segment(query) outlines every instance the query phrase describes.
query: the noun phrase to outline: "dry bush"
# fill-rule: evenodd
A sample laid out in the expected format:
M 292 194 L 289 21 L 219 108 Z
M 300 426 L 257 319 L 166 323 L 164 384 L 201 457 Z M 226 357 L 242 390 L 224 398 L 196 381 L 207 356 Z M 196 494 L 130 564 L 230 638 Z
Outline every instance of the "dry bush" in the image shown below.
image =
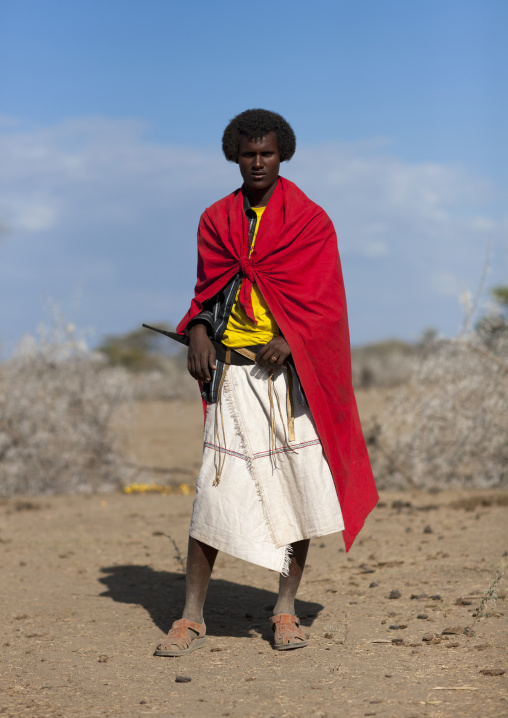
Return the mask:
M 0 366 L 0 494 L 6 496 L 17 494 L 62 493 L 111 489 L 129 478 L 114 448 L 109 419 L 115 407 L 129 398 L 132 392 L 128 373 L 122 368 L 106 368 L 104 360 L 89 352 L 74 328 L 57 317 L 52 329 L 41 328 L 37 339 L 26 338 L 14 357 Z
M 359 347 L 353 347 L 351 351 L 353 385 L 355 389 L 366 389 L 374 387 L 395 387 L 405 382 L 410 378 L 419 354 L 422 344 L 413 345 L 399 340 L 387 340 L 385 341 Z
M 188 372 L 185 357 L 185 365 L 179 357 L 158 357 L 159 368 L 154 370 L 131 373 L 129 378 L 134 399 L 139 400 L 198 400 L 200 395 L 197 383 Z
M 124 334 L 107 336 L 98 348 L 99 353 L 107 360 L 109 366 L 122 367 L 129 370 L 131 386 L 136 400 L 146 400 L 197 399 L 199 395 L 197 384 L 190 376 L 187 369 L 187 349 L 169 338 L 159 333 L 140 327 Z M 155 321 L 150 324 L 166 330 L 175 330 L 172 326 L 160 321 Z
M 500 487 L 508 484 L 508 333 L 496 331 L 493 335 L 484 323 L 483 332 L 474 332 L 455 340 L 439 340 L 428 346 L 408 382 L 394 390 L 381 425 L 375 421 L 366 427 L 366 437 L 377 482 L 380 488 L 394 489 L 411 487 L 434 488 L 457 486 L 468 488 Z

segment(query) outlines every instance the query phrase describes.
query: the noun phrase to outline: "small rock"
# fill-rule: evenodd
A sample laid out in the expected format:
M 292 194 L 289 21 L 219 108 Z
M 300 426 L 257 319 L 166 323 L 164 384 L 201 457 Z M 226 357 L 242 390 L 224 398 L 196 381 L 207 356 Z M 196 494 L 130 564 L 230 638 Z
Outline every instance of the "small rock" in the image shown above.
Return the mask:
M 98 662 L 107 662 L 108 660 L 108 656 L 104 654 L 100 654 L 102 655 L 99 655 Z
M 425 620 L 428 619 L 428 614 L 421 613 L 417 615 L 417 619 Z
M 361 573 L 364 574 L 374 573 L 375 571 L 376 570 L 372 568 L 365 564 L 361 564 L 359 568 L 361 569 Z
M 147 702 L 146 700 L 141 700 L 140 703 L 140 705 L 144 705 L 148 703 Z
M 429 643 L 437 643 L 441 642 L 441 638 L 438 634 L 429 632 L 430 633 L 425 633 L 422 638 L 422 641 Z
M 392 674 L 385 674 L 385 677 L 390 678 L 392 677 Z
M 329 639 L 333 639 L 334 635 L 332 632 L 325 632 L 324 635 L 325 638 Z
M 412 506 L 411 502 L 405 502 L 401 500 L 397 500 L 392 502 L 391 507 L 392 509 L 396 509 L 399 510 L 403 508 L 411 508 Z
M 490 644 L 480 644 L 475 646 L 476 650 L 481 651 L 488 649 L 490 646 Z
M 178 674 L 175 678 L 175 682 L 182 683 L 187 683 L 192 681 L 191 677 L 179 675 Z
M 475 631 L 470 627 L 466 627 L 463 632 L 465 636 L 471 637 L 475 635 Z
M 389 599 L 399 599 L 401 596 L 401 594 L 399 590 L 395 589 L 393 589 L 388 596 Z
M 449 642 L 446 644 L 446 648 L 454 648 L 459 646 L 459 643 L 457 642 Z
M 251 682 L 257 679 L 254 678 L 256 677 L 249 677 L 245 678 L 246 683 L 247 682 Z
M 378 583 L 374 581 L 369 584 L 369 588 L 373 588 L 378 586 Z
M 394 638 L 393 640 L 392 638 L 392 643 L 396 645 L 402 645 L 403 643 L 403 639 L 401 638 Z
M 467 606 L 472 605 L 472 601 L 471 600 L 460 597 L 458 597 L 455 602 L 456 605 L 460 605 Z
M 487 676 L 499 676 L 504 675 L 505 671 L 506 670 L 498 668 L 494 668 L 492 669 L 482 669 L 481 668 L 480 673 Z
M 454 626 L 456 627 L 450 627 L 446 628 L 442 631 L 442 635 L 459 635 L 463 633 L 464 632 L 464 628 L 459 626 Z
M 389 626 L 389 629 L 394 630 L 400 630 L 407 629 L 407 624 L 395 624 Z
M 410 595 L 410 599 L 414 600 L 418 600 L 427 598 L 427 595 L 424 593 L 420 594 L 412 594 Z
M 437 594 L 429 596 L 431 597 L 429 598 L 436 601 L 438 601 L 442 600 L 441 595 Z
M 432 534 L 433 532 L 432 528 L 430 525 L 426 525 L 424 528 L 423 533 L 426 534 Z
M 219 647 L 215 647 L 210 649 L 210 652 L 222 652 L 223 650 L 223 648 Z

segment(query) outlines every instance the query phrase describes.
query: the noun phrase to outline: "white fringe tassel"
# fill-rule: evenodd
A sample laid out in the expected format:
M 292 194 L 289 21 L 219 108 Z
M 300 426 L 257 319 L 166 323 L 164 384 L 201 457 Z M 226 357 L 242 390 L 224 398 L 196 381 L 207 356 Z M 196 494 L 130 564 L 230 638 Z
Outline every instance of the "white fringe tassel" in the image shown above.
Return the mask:
M 287 545 L 285 548 L 285 553 L 284 558 L 283 567 L 281 571 L 281 575 L 285 577 L 289 576 L 289 571 L 293 553 L 292 545 Z

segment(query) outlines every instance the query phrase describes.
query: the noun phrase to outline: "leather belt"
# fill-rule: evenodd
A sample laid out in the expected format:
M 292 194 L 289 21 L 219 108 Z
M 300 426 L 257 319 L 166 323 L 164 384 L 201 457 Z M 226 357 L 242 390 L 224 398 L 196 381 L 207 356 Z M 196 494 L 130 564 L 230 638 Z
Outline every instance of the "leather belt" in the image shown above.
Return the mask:
M 247 365 L 255 363 L 256 354 L 262 345 L 257 345 L 233 349 L 219 342 L 211 340 L 216 352 L 216 360 L 221 361 L 226 365 L 223 373 L 219 390 L 219 398 L 221 391 L 222 385 L 228 365 Z M 287 380 L 286 402 L 288 422 L 288 435 L 286 438 L 286 444 L 290 441 L 295 441 L 294 413 L 293 412 L 293 387 L 292 372 L 288 367 Z M 142 326 L 162 334 L 178 342 L 187 346 L 189 345 L 189 340 L 187 336 L 168 331 L 145 324 Z M 269 383 L 270 383 L 270 391 L 273 392 L 273 376 L 270 371 Z M 270 393 L 270 401 L 271 411 L 274 411 L 272 394 Z M 220 477 L 221 469 L 216 476 L 216 482 L 220 482 Z

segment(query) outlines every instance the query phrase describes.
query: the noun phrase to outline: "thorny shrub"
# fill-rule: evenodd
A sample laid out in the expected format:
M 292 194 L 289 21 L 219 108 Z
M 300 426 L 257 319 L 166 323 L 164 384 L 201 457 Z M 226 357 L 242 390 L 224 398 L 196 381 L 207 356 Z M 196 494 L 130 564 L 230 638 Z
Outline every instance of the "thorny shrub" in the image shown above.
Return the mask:
M 454 340 L 439 340 L 428 346 L 408 382 L 394 389 L 382 425 L 375 421 L 366 427 L 366 437 L 375 475 L 379 488 L 394 489 L 414 487 L 433 488 L 456 486 L 467 488 L 501 487 L 508 484 L 508 332 L 488 332 L 485 323 L 482 332 L 473 332 Z
M 115 407 L 129 398 L 131 391 L 127 372 L 123 369 L 106 367 L 103 360 L 89 352 L 73 326 L 60 322 L 50 329 L 42 328 L 37 339 L 26 338 L 15 356 L 0 366 L 0 494 L 6 496 L 14 494 L 65 493 L 111 489 L 127 479 L 126 470 L 114 449 L 110 418 Z

